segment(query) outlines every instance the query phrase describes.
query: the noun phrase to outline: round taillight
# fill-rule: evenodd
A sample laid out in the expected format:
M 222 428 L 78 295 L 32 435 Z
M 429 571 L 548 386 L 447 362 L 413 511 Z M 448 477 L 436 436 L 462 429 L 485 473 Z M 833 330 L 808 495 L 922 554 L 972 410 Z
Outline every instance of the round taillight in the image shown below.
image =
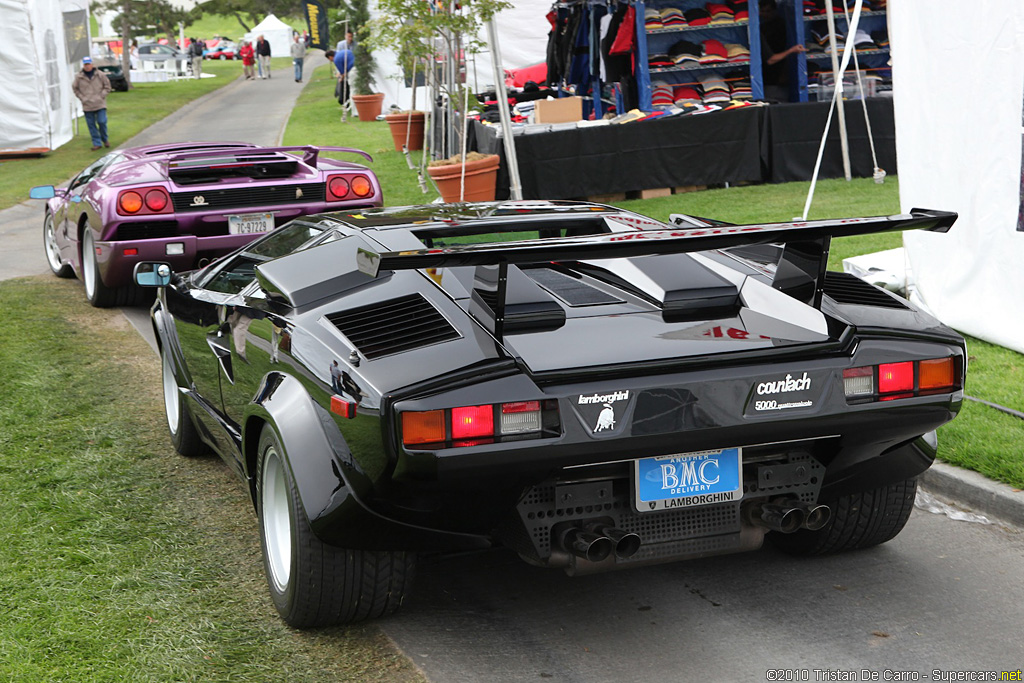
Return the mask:
M 350 188 L 349 183 L 344 177 L 337 176 L 331 178 L 329 182 L 329 190 L 332 196 L 337 199 L 343 199 L 348 193 Z
M 145 204 L 148 209 L 155 212 L 160 212 L 168 205 L 168 198 L 166 193 L 161 190 L 150 190 L 145 197 Z
M 365 176 L 355 176 L 351 182 L 351 188 L 354 194 L 360 197 L 366 197 L 372 194 L 373 190 L 371 183 Z
M 143 207 L 143 201 L 139 193 L 132 191 L 127 191 L 120 195 L 119 200 L 119 207 L 123 212 L 131 214 L 138 212 Z

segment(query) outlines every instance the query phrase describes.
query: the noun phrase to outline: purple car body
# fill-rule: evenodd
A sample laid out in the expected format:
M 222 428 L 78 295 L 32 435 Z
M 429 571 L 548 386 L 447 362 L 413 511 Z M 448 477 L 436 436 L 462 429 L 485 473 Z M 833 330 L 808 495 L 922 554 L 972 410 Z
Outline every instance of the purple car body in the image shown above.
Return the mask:
M 365 152 L 349 148 L 304 146 L 267 148 L 245 143 L 183 143 L 119 149 L 100 158 L 72 179 L 65 190 L 46 186 L 32 189 L 32 197 L 48 199 L 44 219 L 44 245 L 51 270 L 60 277 L 78 276 L 84 283 L 88 299 L 96 307 L 141 303 L 143 292 L 132 283 L 132 271 L 139 261 L 167 261 L 175 271 L 189 270 L 243 246 L 265 232 L 299 216 L 335 210 L 383 206 L 382 190 L 374 173 L 362 164 L 319 157 L 321 151 L 348 151 L 372 160 Z

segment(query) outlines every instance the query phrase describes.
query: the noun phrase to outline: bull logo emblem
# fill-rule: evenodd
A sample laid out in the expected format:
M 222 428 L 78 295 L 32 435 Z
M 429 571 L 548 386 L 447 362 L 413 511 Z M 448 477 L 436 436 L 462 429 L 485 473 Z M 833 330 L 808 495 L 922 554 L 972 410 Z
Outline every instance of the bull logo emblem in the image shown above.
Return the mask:
M 301 188 L 297 188 L 296 190 L 295 197 L 296 199 L 300 199 L 303 195 L 303 192 Z
M 612 430 L 615 426 L 615 417 L 614 410 L 611 403 L 603 403 L 604 408 L 599 414 L 596 426 L 594 429 L 594 433 L 606 430 Z

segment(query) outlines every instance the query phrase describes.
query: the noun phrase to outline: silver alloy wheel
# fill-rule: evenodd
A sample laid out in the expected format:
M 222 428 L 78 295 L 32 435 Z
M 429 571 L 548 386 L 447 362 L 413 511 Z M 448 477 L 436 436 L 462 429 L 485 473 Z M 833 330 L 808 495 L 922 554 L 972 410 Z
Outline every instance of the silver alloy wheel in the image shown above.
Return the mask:
M 59 248 L 56 243 L 55 233 L 52 214 L 47 212 L 45 217 L 44 228 L 45 249 L 47 258 L 51 269 L 55 273 L 61 270 L 63 266 L 61 260 Z
M 292 531 L 290 519 L 290 505 L 288 487 L 283 464 L 274 445 L 270 444 L 265 451 L 262 473 L 262 525 L 270 577 L 276 591 L 283 594 L 287 589 L 290 580 L 292 545 Z
M 91 302 L 94 298 L 96 293 L 96 273 L 95 250 L 92 233 L 90 229 L 86 227 L 82 243 L 82 259 L 83 281 L 87 297 Z
M 165 408 L 165 412 L 170 432 L 173 436 L 177 434 L 181 413 L 181 400 L 179 391 L 168 354 L 165 350 L 162 356 L 162 366 L 163 388 Z

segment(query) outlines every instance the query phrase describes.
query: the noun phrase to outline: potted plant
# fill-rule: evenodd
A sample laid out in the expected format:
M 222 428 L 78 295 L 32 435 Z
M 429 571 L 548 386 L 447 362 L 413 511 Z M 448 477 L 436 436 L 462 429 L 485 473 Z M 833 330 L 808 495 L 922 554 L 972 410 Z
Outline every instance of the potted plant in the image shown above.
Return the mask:
M 368 0 L 340 0 L 339 10 L 334 10 L 337 22 L 345 25 L 357 37 L 353 47 L 354 59 L 353 93 L 351 99 L 356 108 L 360 121 L 374 121 L 381 113 L 384 94 L 373 90 L 375 83 L 373 76 L 375 61 L 372 53 L 373 47 L 370 41 L 365 40 L 368 36 L 367 29 L 370 19 Z
M 500 158 L 497 154 L 486 155 L 476 152 L 469 152 L 463 162 L 462 155 L 455 155 L 448 159 L 432 161 L 426 170 L 435 183 L 445 203 L 462 202 L 485 202 L 495 200 L 496 182 Z

